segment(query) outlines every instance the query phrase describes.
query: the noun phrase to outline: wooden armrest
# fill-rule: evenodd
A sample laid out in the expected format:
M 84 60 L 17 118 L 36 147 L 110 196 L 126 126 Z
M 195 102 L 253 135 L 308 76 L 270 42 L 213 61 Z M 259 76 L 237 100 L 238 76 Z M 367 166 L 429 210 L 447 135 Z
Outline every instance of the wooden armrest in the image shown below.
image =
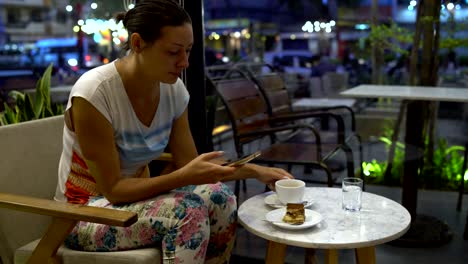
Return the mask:
M 165 152 L 163 153 L 157 158 L 153 160 L 161 161 L 165 161 L 172 162 L 173 160 L 172 154 L 171 153 L 167 153 Z
M 136 222 L 138 218 L 137 214 L 133 212 L 104 208 L 73 204 L 51 200 L 31 197 L 21 195 L 2 193 L 0 193 L 0 207 L 27 212 L 33 213 L 66 219 L 98 223 L 117 226 L 129 226 Z
M 54 263 L 61 263 L 56 254 L 58 249 L 76 224 L 80 221 L 92 222 L 102 224 L 127 227 L 139 220 L 137 214 L 133 212 L 104 208 L 73 204 L 51 200 L 31 197 L 22 195 L 0 193 L 0 207 L 32 213 L 53 216 L 52 221 L 48 229 L 26 263 L 31 264 Z

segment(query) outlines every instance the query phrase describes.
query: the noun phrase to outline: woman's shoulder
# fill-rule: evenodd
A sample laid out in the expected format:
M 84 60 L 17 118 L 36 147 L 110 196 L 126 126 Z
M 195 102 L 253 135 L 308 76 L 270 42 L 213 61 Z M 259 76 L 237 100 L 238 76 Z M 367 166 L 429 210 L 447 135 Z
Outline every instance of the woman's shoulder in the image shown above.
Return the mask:
M 110 63 L 92 69 L 84 73 L 77 81 L 74 86 L 74 88 L 79 89 L 91 89 L 93 90 L 99 87 L 105 86 L 114 82 L 118 81 L 119 76 L 114 64 Z
M 107 81 L 114 78 L 118 76 L 118 73 L 113 62 L 111 63 L 99 66 L 88 71 L 83 74 L 78 80 L 78 82 L 89 81 L 95 82 L 95 83 Z
M 113 63 L 110 63 L 105 65 L 94 68 L 88 71 L 81 76 L 76 82 L 73 87 L 70 96 L 80 96 L 88 99 L 89 100 L 97 95 L 108 97 L 109 95 L 114 96 L 116 92 L 120 90 L 116 87 L 121 84 L 118 73 Z

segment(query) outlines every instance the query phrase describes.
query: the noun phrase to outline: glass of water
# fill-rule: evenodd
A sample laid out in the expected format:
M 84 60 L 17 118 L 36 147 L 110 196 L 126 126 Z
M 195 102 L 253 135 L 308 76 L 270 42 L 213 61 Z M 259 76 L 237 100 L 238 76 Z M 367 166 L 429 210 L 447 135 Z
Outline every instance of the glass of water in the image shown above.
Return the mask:
M 361 208 L 361 202 L 363 182 L 362 179 L 358 178 L 344 178 L 342 182 L 342 207 L 344 210 L 351 211 L 359 211 Z

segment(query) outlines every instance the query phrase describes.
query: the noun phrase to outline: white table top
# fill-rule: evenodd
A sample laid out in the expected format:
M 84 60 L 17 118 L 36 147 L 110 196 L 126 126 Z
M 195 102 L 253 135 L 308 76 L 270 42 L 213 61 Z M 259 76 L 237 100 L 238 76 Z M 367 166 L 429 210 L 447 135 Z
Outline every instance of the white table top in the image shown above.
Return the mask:
M 357 100 L 353 99 L 349 99 L 331 98 L 302 98 L 295 101 L 293 102 L 292 107 L 295 109 L 304 109 L 316 107 L 329 107 L 340 106 L 345 105 L 343 106 L 353 107 Z
M 468 102 L 468 88 L 459 88 L 437 87 L 407 86 L 387 85 L 360 85 L 342 92 L 339 94 L 346 97 L 365 98 L 376 98 L 383 97 L 387 98 L 404 99 L 416 100 L 439 101 Z
M 307 248 L 320 248 L 335 249 L 367 247 L 384 243 L 398 238 L 408 230 L 411 220 L 409 212 L 399 203 L 381 196 L 363 191 L 362 202 L 362 210 L 358 212 L 348 212 L 341 209 L 342 188 L 327 188 L 307 187 L 305 195 L 306 199 L 315 202 L 309 209 L 319 212 L 323 216 L 323 220 L 318 224 L 307 229 L 295 230 L 284 230 L 264 220 L 266 213 L 275 209 L 264 203 L 264 198 L 274 192 L 269 192 L 257 195 L 249 199 L 240 205 L 238 212 L 239 222 L 251 233 L 268 240 L 289 245 Z

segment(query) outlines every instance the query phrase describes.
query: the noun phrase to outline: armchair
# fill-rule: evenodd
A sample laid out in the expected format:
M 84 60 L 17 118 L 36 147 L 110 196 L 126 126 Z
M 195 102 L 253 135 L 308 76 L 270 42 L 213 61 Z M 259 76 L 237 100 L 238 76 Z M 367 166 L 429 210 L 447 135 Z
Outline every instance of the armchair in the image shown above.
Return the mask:
M 0 127 L 0 255 L 2 264 L 21 263 L 115 263 L 160 263 L 161 253 L 158 248 L 148 248 L 117 252 L 86 252 L 71 250 L 61 245 L 70 231 L 78 221 L 87 221 L 119 226 L 129 226 L 137 221 L 137 214 L 130 212 L 77 205 L 73 205 L 52 200 L 56 188 L 59 159 L 62 149 L 62 134 L 64 126 L 63 116 L 58 116 Z

